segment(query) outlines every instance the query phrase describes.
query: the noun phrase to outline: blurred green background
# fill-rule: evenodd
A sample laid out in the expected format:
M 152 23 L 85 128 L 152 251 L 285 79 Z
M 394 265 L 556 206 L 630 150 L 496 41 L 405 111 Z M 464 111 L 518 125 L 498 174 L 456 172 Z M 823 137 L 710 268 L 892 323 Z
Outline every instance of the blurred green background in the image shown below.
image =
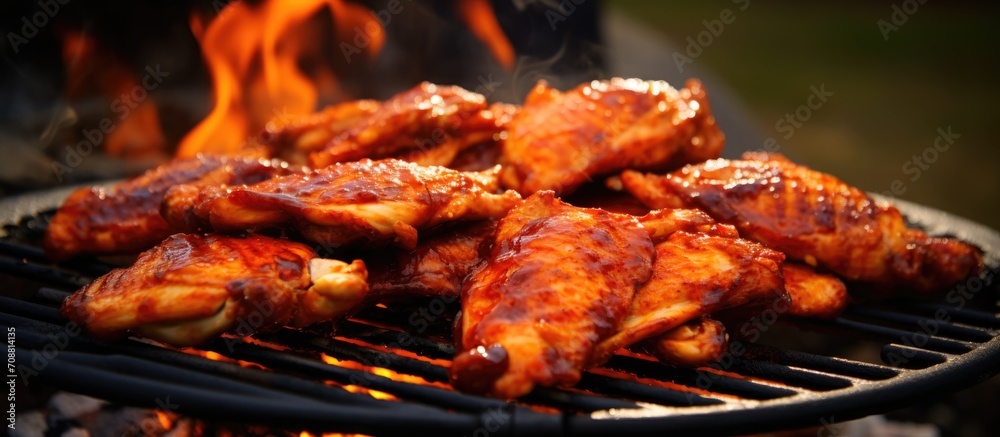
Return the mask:
M 659 31 L 681 50 L 706 27 L 702 21 L 718 19 L 722 10 L 731 8 L 735 17 L 691 64 L 718 76 L 744 103 L 765 137 L 776 137 L 783 151 L 805 165 L 832 174 L 869 192 L 889 191 L 894 180 L 900 180 L 905 192 L 895 197 L 943 209 L 1000 230 L 1000 153 L 992 129 L 997 127 L 995 78 L 1000 77 L 998 14 L 1000 8 L 995 3 L 911 1 L 918 9 L 884 39 L 878 20 L 892 25 L 893 5 L 904 7 L 904 1 L 778 2 L 749 1 L 745 11 L 738 10 L 744 1 L 693 1 L 665 2 L 620 0 L 604 4 Z M 822 84 L 834 95 L 785 141 L 786 131 L 776 131 L 775 122 L 807 102 L 810 87 Z M 937 153 L 936 161 L 921 168 L 913 159 L 933 147 L 939 127 L 960 135 L 946 151 Z M 729 136 L 730 146 L 740 140 Z M 738 147 L 758 149 L 760 144 Z M 649 56 L 671 56 L 665 52 Z

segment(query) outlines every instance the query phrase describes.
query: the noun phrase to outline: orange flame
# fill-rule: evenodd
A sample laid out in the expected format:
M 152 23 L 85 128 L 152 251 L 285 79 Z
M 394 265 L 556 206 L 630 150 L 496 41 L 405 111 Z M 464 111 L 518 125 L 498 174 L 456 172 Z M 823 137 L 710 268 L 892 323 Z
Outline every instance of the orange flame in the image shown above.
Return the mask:
M 160 83 L 155 80 L 147 80 L 145 87 L 130 67 L 104 47 L 94 38 L 86 33 L 76 30 L 66 30 L 61 33 L 63 61 L 67 68 L 66 99 L 71 102 L 78 102 L 95 94 L 105 98 L 113 115 L 104 119 L 95 128 L 85 128 L 87 138 L 97 145 L 102 144 L 105 153 L 111 156 L 130 158 L 148 158 L 161 155 L 165 147 L 165 140 L 160 126 L 157 108 L 148 94 Z
M 500 26 L 489 0 L 465 0 L 456 2 L 456 11 L 472 32 L 490 51 L 493 56 L 503 67 L 509 71 L 514 67 L 515 53 L 513 47 Z
M 189 157 L 201 152 L 226 153 L 239 151 L 247 145 L 247 139 L 258 133 L 266 123 L 276 115 L 283 117 L 304 115 L 316 110 L 318 99 L 317 82 L 336 87 L 336 82 L 326 77 L 311 77 L 298 68 L 302 58 L 321 47 L 314 39 L 315 34 L 302 30 L 325 7 L 332 15 L 337 39 L 350 42 L 359 28 L 371 41 L 363 49 L 372 57 L 380 51 L 385 39 L 384 30 L 374 14 L 365 7 L 340 0 L 267 0 L 262 3 L 232 2 L 206 27 L 197 15 L 192 17 L 191 29 L 199 39 L 203 55 L 212 76 L 214 99 L 214 107 L 207 117 L 181 140 L 177 157 Z
M 264 369 L 266 368 L 256 363 L 242 360 L 233 359 L 219 353 L 212 351 L 193 348 L 188 347 L 180 349 L 181 352 L 203 357 L 211 360 L 235 364 L 245 368 Z
M 169 414 L 165 412 L 157 410 L 156 413 L 157 419 L 164 430 L 171 430 L 173 423 L 173 421 Z

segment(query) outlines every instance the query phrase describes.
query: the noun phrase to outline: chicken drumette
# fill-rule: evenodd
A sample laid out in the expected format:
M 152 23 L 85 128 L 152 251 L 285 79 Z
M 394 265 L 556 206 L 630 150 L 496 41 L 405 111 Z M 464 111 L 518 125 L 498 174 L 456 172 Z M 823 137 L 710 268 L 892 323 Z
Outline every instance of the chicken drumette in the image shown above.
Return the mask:
M 620 180 L 627 190 L 652 208 L 665 208 L 689 206 L 701 208 L 720 221 L 735 225 L 744 237 L 758 241 L 810 266 L 819 266 L 850 280 L 867 282 L 883 289 L 902 287 L 920 292 L 932 291 L 946 287 L 979 272 L 982 267 L 980 251 L 955 239 L 930 237 L 920 230 L 908 228 L 900 212 L 892 206 L 875 200 L 863 192 L 831 176 L 797 165 L 778 155 L 749 152 L 742 160 L 713 160 L 690 166 L 663 176 L 625 171 Z
M 200 155 L 194 158 L 176 160 L 148 171 L 142 176 L 120 183 L 109 189 L 95 188 L 82 188 L 73 192 L 64 202 L 50 222 L 44 238 L 44 246 L 47 257 L 56 260 L 64 260 L 81 254 L 104 255 L 133 254 L 148 249 L 176 231 L 160 216 L 160 204 L 167 190 L 177 184 L 188 184 L 195 189 L 212 186 L 250 184 L 269 179 L 274 176 L 302 170 L 278 160 L 267 160 L 249 156 L 212 156 Z
M 664 82 L 617 79 L 587 83 L 565 93 L 550 88 L 542 81 L 527 97 L 524 105 L 507 125 L 508 135 L 502 146 L 502 184 L 527 195 L 540 190 L 553 190 L 560 194 L 570 193 L 592 177 L 628 169 L 654 169 L 675 168 L 686 163 L 718 157 L 724 141 L 723 135 L 715 124 L 704 89 L 698 81 L 689 81 L 684 89 L 676 90 Z
M 368 290 L 366 268 L 361 260 L 350 263 L 318 258 L 310 248 L 302 244 L 260 236 L 243 238 L 176 234 L 141 255 L 131 267 L 114 270 L 73 294 L 63 303 L 61 311 L 64 316 L 80 325 L 91 335 L 101 338 L 120 337 L 129 331 L 176 346 L 195 345 L 240 325 L 240 335 L 250 334 L 246 330 L 265 330 L 286 325 L 301 326 L 334 319 L 347 313 L 363 300 Z
M 426 229 L 446 222 L 498 218 L 521 201 L 516 191 L 494 194 L 498 187 L 495 170 L 474 173 L 460 172 L 441 167 L 427 167 L 392 159 L 373 161 L 367 160 L 341 163 L 307 173 L 277 178 L 246 187 L 203 189 L 187 186 L 172 188 L 164 200 L 163 215 L 171 224 L 189 231 L 242 232 L 277 227 L 296 230 L 306 239 L 330 248 L 361 242 L 390 242 L 408 249 L 415 249 L 418 229 Z

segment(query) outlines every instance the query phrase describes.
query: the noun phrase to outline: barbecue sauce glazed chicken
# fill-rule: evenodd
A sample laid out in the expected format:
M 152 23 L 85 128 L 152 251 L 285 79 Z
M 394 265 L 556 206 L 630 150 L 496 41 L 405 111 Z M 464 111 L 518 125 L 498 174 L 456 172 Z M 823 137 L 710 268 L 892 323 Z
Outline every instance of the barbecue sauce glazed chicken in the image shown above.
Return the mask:
M 152 249 L 141 254 L 134 265 L 104 275 L 72 295 L 62 304 L 61 314 L 83 326 L 88 333 L 98 338 L 117 338 L 131 330 L 147 337 L 177 346 L 196 345 L 236 326 L 238 320 L 261 320 L 255 328 L 265 330 L 286 325 L 303 326 L 341 316 L 362 300 L 368 289 L 364 264 L 359 261 L 349 264 L 331 260 L 319 260 L 311 249 L 303 244 L 261 236 L 243 238 L 209 235 L 175 234 Z
M 355 161 L 364 158 L 377 159 L 397 157 L 424 165 L 448 165 L 460 151 L 479 143 L 493 140 L 494 136 L 500 133 L 516 108 L 510 105 L 499 104 L 489 107 L 484 96 L 454 86 L 441 86 L 425 82 L 409 90 L 394 96 L 382 104 L 369 115 L 342 133 L 333 137 L 320 149 L 312 152 L 308 157 L 313 168 L 322 168 L 334 163 Z
M 564 93 L 550 88 L 542 81 L 528 95 L 524 104 L 509 123 L 507 140 L 503 143 L 501 180 L 505 186 L 527 195 L 540 190 L 553 190 L 558 194 L 568 194 L 593 177 L 618 172 L 625 169 L 662 169 L 718 157 L 725 140 L 711 113 L 706 95 L 699 81 L 689 81 L 686 88 L 678 91 L 664 82 L 617 78 L 606 81 L 592 81 Z
M 578 381 L 590 358 L 595 345 L 611 335 L 630 307 L 636 288 L 650 277 L 653 251 L 652 242 L 636 219 L 626 220 L 601 210 L 577 208 L 561 202 L 550 192 L 539 192 L 529 198 L 500 221 L 489 258 L 467 280 L 462 291 L 461 330 L 456 340 L 458 353 L 450 369 L 452 383 L 462 391 L 492 394 L 502 398 L 515 398 L 528 393 L 536 385 L 571 385 Z
M 497 194 L 496 169 L 482 172 L 460 172 L 441 167 L 426 167 L 393 159 L 374 161 L 366 159 L 360 161 L 341 163 L 307 173 L 280 177 L 250 186 L 202 189 L 185 185 L 172 188 L 163 202 L 163 214 L 172 225 L 190 232 L 207 231 L 225 233 L 255 232 L 263 229 L 285 227 L 296 230 L 307 240 L 332 248 L 361 243 L 390 243 L 409 249 L 416 248 L 418 232 L 446 222 L 498 218 L 520 202 L 520 196 L 514 191 Z
M 783 252 L 793 259 L 829 270 L 849 280 L 865 282 L 883 289 L 904 289 L 925 292 L 941 290 L 981 271 L 982 261 L 978 249 L 954 239 L 930 237 L 920 230 L 908 228 L 900 212 L 892 206 L 878 202 L 860 190 L 850 186 L 831 176 L 795 164 L 779 155 L 748 152 L 741 160 L 713 160 L 688 166 L 663 176 L 627 171 L 620 176 L 624 188 L 652 208 L 699 207 L 722 222 L 733 224 L 746 237 Z
M 176 160 L 152 169 L 141 176 L 118 184 L 109 189 L 95 187 L 78 189 L 67 198 L 49 223 L 43 242 L 46 255 L 53 260 L 65 260 L 81 254 L 98 255 L 134 254 L 150 248 L 178 230 L 166 222 L 160 214 L 161 202 L 168 189 L 179 184 L 186 184 L 197 189 L 213 186 L 250 184 L 300 170 L 281 161 L 264 159 L 252 156 L 214 156 L 200 155 L 193 158 Z
M 511 399 L 528 394 L 535 386 L 574 385 L 585 370 L 601 364 L 626 347 L 673 365 L 696 366 L 716 360 L 726 349 L 732 322 L 763 307 L 781 305 L 794 317 L 835 318 L 850 300 L 841 278 L 881 289 L 940 290 L 982 270 L 980 251 L 954 239 L 932 237 L 907 227 L 899 211 L 830 176 L 794 164 L 777 155 L 747 154 L 740 160 L 718 160 L 724 139 L 711 113 L 704 88 L 694 79 L 679 90 L 657 81 L 614 79 L 590 82 L 563 93 L 539 82 L 522 107 L 487 103 L 483 96 L 455 87 L 423 83 L 384 102 L 365 100 L 343 103 L 298 120 L 276 120 L 266 126 L 259 151 L 315 167 L 311 170 L 253 156 L 204 156 L 171 162 L 108 190 L 83 189 L 73 193 L 54 216 L 44 239 L 46 253 L 57 261 L 84 254 L 142 253 L 132 267 L 111 271 L 65 300 L 60 312 L 98 338 L 116 338 L 131 332 L 177 346 L 196 345 L 231 329 L 254 310 L 267 316 L 259 328 L 298 327 L 345 317 L 365 305 L 415 297 L 461 299 L 450 378 L 456 389 Z M 558 199 L 600 176 L 622 174 L 609 180 L 610 198 L 595 203 L 622 206 L 632 215 L 570 205 Z M 309 241 L 341 255 L 361 245 L 364 259 L 347 262 L 319 258 L 310 247 L 289 240 Z

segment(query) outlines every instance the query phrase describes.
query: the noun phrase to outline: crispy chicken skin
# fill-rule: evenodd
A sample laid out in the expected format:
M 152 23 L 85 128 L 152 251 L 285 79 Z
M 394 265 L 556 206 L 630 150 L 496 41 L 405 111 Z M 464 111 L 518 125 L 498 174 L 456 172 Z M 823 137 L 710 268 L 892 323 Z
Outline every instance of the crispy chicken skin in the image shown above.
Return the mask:
M 450 155 L 449 161 L 462 149 L 484 141 L 490 140 L 501 131 L 513 110 L 510 105 L 497 105 L 488 108 L 485 97 L 456 86 L 441 86 L 424 82 L 411 89 L 396 95 L 385 102 L 372 114 L 342 134 L 333 138 L 321 149 L 310 154 L 310 161 L 314 168 L 322 168 L 334 163 L 352 161 L 364 158 L 376 159 L 393 157 L 401 152 L 417 150 L 425 151 L 440 148 Z M 427 164 L 448 164 L 440 161 L 429 162 L 429 157 L 420 162 Z
M 271 154 L 298 164 L 308 164 L 308 154 L 322 149 L 331 141 L 363 122 L 381 107 L 381 103 L 373 100 L 356 100 L 330 106 L 314 114 L 287 120 L 283 117 L 276 117 L 267 123 L 261 136 L 263 143 Z
M 620 179 L 627 190 L 652 208 L 689 206 L 703 209 L 718 220 L 737 226 L 743 236 L 763 243 L 809 265 L 823 267 L 849 280 L 871 283 L 882 289 L 907 288 L 921 293 L 941 289 L 980 272 L 982 264 L 980 252 L 974 247 L 953 239 L 930 237 L 920 230 L 907 228 L 902 216 L 896 208 L 876 201 L 863 192 L 831 176 L 797 165 L 778 155 L 748 152 L 741 160 L 713 160 L 690 166 L 662 176 L 625 171 Z
M 81 254 L 102 255 L 134 254 L 150 248 L 172 234 L 173 230 L 160 215 L 160 205 L 166 191 L 174 185 L 189 184 L 193 187 L 255 183 L 293 170 L 286 163 L 276 160 L 265 160 L 247 156 L 214 156 L 200 155 L 193 158 L 175 160 L 157 167 L 136 178 L 118 184 L 110 189 L 94 188 L 82 188 L 73 192 L 64 202 L 50 222 L 44 238 L 44 248 L 47 256 L 54 260 L 65 260 Z
M 171 189 L 164 200 L 164 215 L 170 223 L 188 231 L 242 232 L 274 227 L 293 228 L 309 241 L 334 249 L 346 244 L 368 242 L 391 242 L 408 250 L 416 247 L 418 229 L 426 229 L 446 222 L 498 218 L 522 201 L 516 192 L 493 194 L 498 188 L 496 169 L 475 173 L 460 172 L 441 167 L 425 167 L 392 159 L 374 161 L 366 160 L 340 163 L 308 173 L 280 177 L 247 187 L 221 188 L 197 190 L 183 185 Z
M 449 301 L 458 299 L 465 279 L 483 259 L 482 249 L 486 242 L 492 241 L 497 221 L 487 220 L 472 223 L 455 229 L 450 229 L 420 242 L 414 250 L 397 250 L 387 258 L 368 261 L 369 273 L 370 297 L 379 300 L 387 298 L 412 296 L 439 297 Z
M 735 231 L 729 230 L 719 233 L 692 233 L 678 230 L 656 246 L 652 277 L 637 291 L 626 316 L 617 327 L 614 334 L 599 343 L 591 359 L 591 365 L 604 363 L 616 350 L 662 334 L 683 324 L 718 311 L 739 307 L 754 306 L 787 299 L 781 269 L 784 255 L 754 242 L 734 237 Z M 721 231 L 727 227 L 720 224 Z
M 685 89 L 678 91 L 664 82 L 614 78 L 610 80 L 587 83 L 564 93 L 550 88 L 542 81 L 528 95 L 525 103 L 508 125 L 508 138 L 503 142 L 501 180 L 505 186 L 527 195 L 540 190 L 553 190 L 560 194 L 568 194 L 592 177 L 627 169 L 654 169 L 675 168 L 686 163 L 718 157 L 724 142 L 724 136 L 715 124 L 703 88 L 698 81 L 689 81 Z
M 462 291 L 462 314 L 457 336 L 457 355 L 449 371 L 453 385 L 463 391 L 492 394 L 502 398 L 515 398 L 530 392 L 535 385 L 570 385 L 578 381 L 596 344 L 611 335 L 628 310 L 637 287 L 649 278 L 654 250 L 648 236 L 635 219 L 627 220 L 601 210 L 572 207 L 557 200 L 552 192 L 539 192 L 529 198 L 500 221 L 488 261 L 470 275 Z
M 302 244 L 260 236 L 241 238 L 176 234 L 141 255 L 131 267 L 111 271 L 69 297 L 61 306 L 61 313 L 95 337 L 110 338 L 120 337 L 130 330 L 151 338 L 177 346 L 195 345 L 223 332 L 241 326 L 240 335 L 250 334 L 242 330 L 262 330 L 289 324 L 302 326 L 342 315 L 363 299 L 367 290 L 365 265 L 359 261 L 349 264 L 338 261 L 318 259 L 310 248 Z

